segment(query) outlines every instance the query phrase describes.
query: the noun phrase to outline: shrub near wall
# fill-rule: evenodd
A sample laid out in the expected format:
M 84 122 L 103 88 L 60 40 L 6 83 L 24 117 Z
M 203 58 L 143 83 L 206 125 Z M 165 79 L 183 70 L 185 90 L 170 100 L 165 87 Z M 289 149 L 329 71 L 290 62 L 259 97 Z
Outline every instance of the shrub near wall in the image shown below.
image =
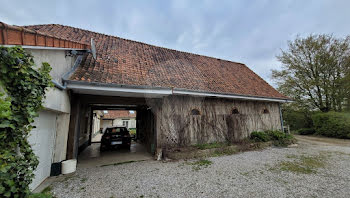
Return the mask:
M 296 143 L 296 139 L 291 134 L 287 134 L 283 132 L 279 131 L 273 131 L 270 130 L 266 131 L 256 131 L 251 133 L 250 138 L 252 140 L 256 142 L 263 142 L 272 141 L 274 146 L 284 147 L 294 143 Z
M 326 113 L 318 113 L 312 116 L 313 123 L 317 134 L 329 137 L 344 138 L 350 139 L 350 113 L 330 112 Z
M 251 133 L 250 138 L 251 139 L 257 142 L 266 142 L 270 141 L 270 138 L 268 134 L 264 132 L 256 131 L 255 131 Z

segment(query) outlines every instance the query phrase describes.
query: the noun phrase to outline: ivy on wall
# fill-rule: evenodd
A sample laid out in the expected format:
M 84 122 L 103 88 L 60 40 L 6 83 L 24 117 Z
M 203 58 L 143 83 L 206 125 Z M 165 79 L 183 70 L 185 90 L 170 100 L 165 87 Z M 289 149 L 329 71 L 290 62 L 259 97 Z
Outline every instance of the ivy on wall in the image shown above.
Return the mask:
M 42 63 L 41 67 L 37 69 L 35 67 L 33 57 L 20 47 L 14 47 L 8 48 L 4 47 L 0 47 L 0 197 L 28 197 L 30 194 L 29 186 L 34 176 L 33 172 L 36 168 L 38 164 L 38 160 L 33 151 L 27 139 L 30 131 L 35 127 L 31 124 L 34 122 L 34 118 L 38 116 L 38 112 L 42 107 L 42 102 L 45 96 L 45 89 L 52 86 L 50 74 L 51 68 L 48 63 Z

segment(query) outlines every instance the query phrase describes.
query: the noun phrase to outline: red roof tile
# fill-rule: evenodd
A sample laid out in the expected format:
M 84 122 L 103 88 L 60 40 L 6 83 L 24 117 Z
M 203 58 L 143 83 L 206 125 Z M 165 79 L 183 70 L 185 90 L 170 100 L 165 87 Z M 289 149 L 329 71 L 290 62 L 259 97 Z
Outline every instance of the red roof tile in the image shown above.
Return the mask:
M 124 118 L 136 118 L 136 113 L 134 112 L 135 113 L 130 113 L 130 111 L 124 110 L 108 110 L 108 113 L 104 114 L 103 118 L 105 119 L 109 119 Z
M 70 39 L 64 39 L 46 34 L 41 33 L 21 27 L 9 25 L 2 22 L 0 22 L 0 44 L 5 45 L 12 45 L 35 46 L 39 46 L 48 47 L 63 48 L 86 49 L 90 48 L 89 44 L 83 44 L 79 42 L 68 40 Z
M 43 25 L 24 26 L 27 28 L 41 32 L 70 39 L 88 44 L 91 38 L 95 39 L 97 52 L 97 61 L 89 54 L 72 76 L 70 80 L 90 82 L 109 83 L 123 85 L 150 86 L 155 87 L 176 88 L 230 94 L 275 98 L 286 98 L 267 83 L 244 64 L 214 58 L 155 46 L 143 43 L 81 29 L 67 26 L 53 24 Z

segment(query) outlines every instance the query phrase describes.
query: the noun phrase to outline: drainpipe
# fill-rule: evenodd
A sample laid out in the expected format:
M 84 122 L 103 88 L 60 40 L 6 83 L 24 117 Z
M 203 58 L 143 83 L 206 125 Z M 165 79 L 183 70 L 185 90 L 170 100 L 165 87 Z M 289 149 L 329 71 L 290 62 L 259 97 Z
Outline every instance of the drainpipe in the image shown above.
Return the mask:
M 78 55 L 76 60 L 73 66 L 70 71 L 69 71 L 65 74 L 63 75 L 62 80 L 64 82 L 64 86 L 66 86 L 66 82 L 69 78 L 74 72 L 80 64 L 83 58 L 83 55 Z
M 68 78 L 76 69 L 80 64 L 82 60 L 83 56 L 84 55 L 78 55 L 78 56 L 71 70 L 67 72 L 67 73 L 63 75 L 62 79 L 63 83 L 63 85 L 58 82 L 57 81 L 52 79 L 51 81 L 54 85 L 57 88 L 61 90 L 63 90 L 67 89 L 67 85 L 66 81 Z
M 65 90 L 67 88 L 66 84 L 64 85 L 63 85 L 58 82 L 54 80 L 51 80 L 51 81 L 54 85 L 55 87 L 61 90 Z
M 284 128 L 283 119 L 281 108 L 281 103 L 279 103 L 279 110 L 280 116 L 281 126 L 282 132 L 284 132 Z

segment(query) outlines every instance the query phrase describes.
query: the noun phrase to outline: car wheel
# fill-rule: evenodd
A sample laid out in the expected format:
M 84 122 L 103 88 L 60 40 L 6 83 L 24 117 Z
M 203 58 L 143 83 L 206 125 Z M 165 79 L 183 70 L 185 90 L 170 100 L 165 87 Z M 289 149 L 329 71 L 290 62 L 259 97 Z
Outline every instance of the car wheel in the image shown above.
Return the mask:
M 105 147 L 101 146 L 100 147 L 100 151 L 105 151 L 107 149 Z

